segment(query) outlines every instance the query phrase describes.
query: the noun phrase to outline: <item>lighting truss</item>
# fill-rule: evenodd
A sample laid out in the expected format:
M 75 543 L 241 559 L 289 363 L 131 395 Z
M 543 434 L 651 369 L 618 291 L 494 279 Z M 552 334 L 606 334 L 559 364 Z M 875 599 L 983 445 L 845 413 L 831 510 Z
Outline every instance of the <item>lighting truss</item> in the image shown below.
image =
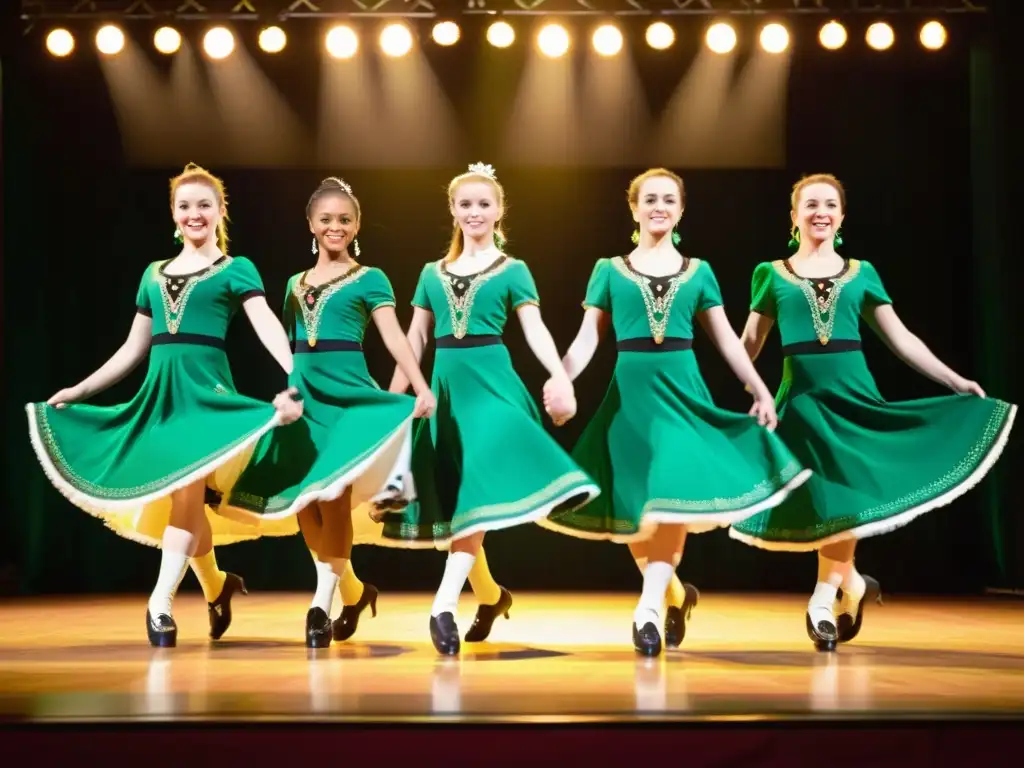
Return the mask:
M 468 16 L 588 16 L 621 17 L 764 15 L 847 15 L 851 14 L 902 15 L 984 13 L 988 11 L 988 0 L 21 0 L 21 18 L 27 25 L 47 21 L 189 21 L 280 22 L 292 19 L 318 19 L 368 17 L 389 17 L 439 19 L 455 19 Z

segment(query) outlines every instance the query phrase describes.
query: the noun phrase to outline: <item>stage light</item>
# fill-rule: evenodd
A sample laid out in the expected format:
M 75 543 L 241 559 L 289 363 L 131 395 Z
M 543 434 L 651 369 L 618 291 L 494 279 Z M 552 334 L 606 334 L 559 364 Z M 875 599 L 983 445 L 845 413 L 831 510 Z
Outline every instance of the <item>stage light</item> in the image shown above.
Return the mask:
M 560 57 L 568 51 L 570 44 L 569 36 L 565 28 L 558 24 L 548 24 L 543 27 L 539 33 L 537 39 L 538 46 L 543 54 L 550 58 L 555 58 Z
M 353 57 L 358 49 L 358 37 L 351 27 L 344 25 L 340 25 L 332 28 L 328 33 L 325 39 L 326 48 L 331 57 L 347 59 Z
M 714 52 L 720 54 L 730 53 L 734 48 L 737 41 L 737 37 L 733 28 L 728 23 L 720 22 L 711 26 L 706 33 L 705 40 L 708 47 Z
M 74 39 L 69 31 L 62 28 L 52 30 L 47 36 L 46 41 L 46 47 L 51 54 L 56 57 L 66 57 L 73 51 L 75 46 Z
M 499 21 L 490 25 L 487 31 L 486 36 L 489 43 L 495 47 L 504 48 L 511 46 L 515 39 L 515 34 L 513 28 L 507 22 Z
M 279 53 L 285 48 L 287 40 L 285 32 L 279 27 L 275 26 L 271 26 L 264 29 L 260 32 L 258 40 L 260 47 L 264 52 L 271 53 Z
M 181 43 L 181 34 L 174 28 L 165 26 L 158 29 L 154 35 L 154 46 L 158 52 L 165 54 L 172 54 L 179 50 Z
M 412 35 L 408 27 L 402 23 L 390 23 L 381 31 L 379 42 L 382 50 L 388 57 L 402 57 L 410 51 L 413 43 Z
M 844 26 L 836 21 L 830 21 L 822 26 L 819 32 L 819 40 L 822 46 L 829 50 L 836 50 L 842 47 L 847 42 L 847 33 Z
M 233 52 L 235 44 L 233 34 L 227 28 L 218 26 L 211 29 L 204 35 L 203 44 L 205 51 L 210 58 L 219 60 L 227 57 Z
M 443 46 L 450 46 L 455 44 L 460 38 L 460 28 L 455 22 L 449 21 L 445 21 L 437 24 L 433 27 L 432 36 L 436 43 Z
M 877 50 L 884 50 L 890 48 L 894 42 L 894 34 L 893 30 L 889 24 L 882 22 L 877 22 L 870 25 L 866 34 L 866 42 L 873 48 Z
M 938 21 L 929 21 L 922 26 L 919 36 L 921 44 L 927 49 L 932 50 L 937 50 L 943 47 L 947 40 L 947 32 L 944 26 Z
M 592 43 L 595 50 L 600 56 L 612 56 L 620 52 L 623 46 L 623 38 L 622 34 L 618 28 L 611 24 L 605 24 L 598 27 L 595 31 L 592 38 Z
M 763 27 L 760 33 L 759 40 L 761 47 L 767 52 L 771 54 L 778 54 L 784 52 L 788 46 L 789 40 L 788 30 L 783 25 L 776 23 L 769 23 Z
M 675 37 L 673 28 L 669 24 L 659 21 L 648 25 L 645 35 L 646 41 L 650 47 L 659 50 L 664 50 L 670 47 L 674 43 Z
M 100 53 L 106 55 L 115 55 L 123 50 L 125 42 L 124 34 L 121 29 L 114 25 L 105 25 L 97 31 L 95 39 L 96 46 Z

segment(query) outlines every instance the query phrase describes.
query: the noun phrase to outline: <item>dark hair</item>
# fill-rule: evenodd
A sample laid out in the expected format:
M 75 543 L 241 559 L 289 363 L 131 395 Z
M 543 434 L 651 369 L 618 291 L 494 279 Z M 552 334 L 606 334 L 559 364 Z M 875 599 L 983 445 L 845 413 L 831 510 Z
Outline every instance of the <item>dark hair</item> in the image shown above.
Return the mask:
M 319 187 L 313 192 L 307 204 L 306 211 L 307 219 L 311 217 L 313 207 L 317 200 L 325 195 L 334 194 L 340 195 L 348 198 L 352 202 L 356 212 L 357 221 L 361 219 L 361 208 L 358 200 L 352 192 L 351 187 L 345 182 L 339 178 L 335 177 L 328 177 L 321 182 Z

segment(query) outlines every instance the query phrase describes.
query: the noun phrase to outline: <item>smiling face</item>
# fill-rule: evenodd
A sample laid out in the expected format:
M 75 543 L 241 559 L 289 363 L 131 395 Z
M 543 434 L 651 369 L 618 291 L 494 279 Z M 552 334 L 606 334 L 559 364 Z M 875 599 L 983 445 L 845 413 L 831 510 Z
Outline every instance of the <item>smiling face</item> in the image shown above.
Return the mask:
M 678 184 L 673 178 L 666 176 L 650 176 L 640 184 L 636 200 L 632 205 L 634 219 L 638 224 L 641 231 L 659 238 L 672 231 L 676 226 L 682 215 L 683 207 L 681 191 Z
M 185 240 L 197 248 L 216 236 L 217 226 L 226 212 L 216 192 L 210 185 L 199 181 L 191 181 L 180 184 L 175 191 L 172 209 L 175 223 Z
M 319 196 L 314 203 L 309 220 L 309 226 L 321 249 L 332 254 L 345 253 L 359 232 L 359 215 L 353 200 L 346 194 L 339 192 Z
M 791 214 L 794 226 L 799 230 L 801 241 L 817 244 L 833 240 L 844 220 L 842 193 L 831 183 L 821 181 L 807 184 L 799 190 L 795 207 Z
M 493 184 L 482 180 L 468 180 L 459 184 L 453 191 L 451 203 L 451 213 L 466 238 L 476 240 L 484 239 L 492 234 L 496 224 L 502 218 L 502 210 L 497 192 Z

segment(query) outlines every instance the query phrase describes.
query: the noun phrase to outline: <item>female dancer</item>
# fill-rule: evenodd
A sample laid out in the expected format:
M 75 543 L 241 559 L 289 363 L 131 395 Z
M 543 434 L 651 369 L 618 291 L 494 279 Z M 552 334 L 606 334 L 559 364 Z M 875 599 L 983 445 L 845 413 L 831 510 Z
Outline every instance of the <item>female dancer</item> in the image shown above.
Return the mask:
M 772 433 L 777 418 L 771 396 L 728 322 L 715 276 L 707 262 L 681 255 L 675 248 L 675 228 L 682 215 L 686 192 L 681 177 L 665 169 L 651 169 L 637 176 L 629 185 L 628 200 L 639 229 L 633 237 L 638 246 L 629 256 L 599 260 L 589 282 L 581 328 L 563 361 L 567 375 L 573 380 L 586 368 L 611 320 L 617 340 L 618 358 L 611 386 L 599 410 L 582 435 L 572 456 L 598 481 L 604 493 L 598 501 L 578 510 L 557 510 L 541 525 L 581 538 L 645 542 L 647 562 L 643 570 L 643 591 L 633 617 L 633 641 L 638 654 L 659 655 L 663 644 L 657 625 L 668 586 L 681 556 L 687 532 L 700 532 L 730 524 L 777 504 L 809 475 Z M 715 407 L 692 352 L 693 320 L 698 319 L 739 379 L 755 394 L 750 418 Z M 557 394 L 546 385 L 545 402 L 555 402 Z M 672 633 L 681 638 L 685 626 Z
M 227 329 L 238 309 L 243 307 L 260 340 L 286 372 L 291 372 L 292 360 L 284 330 L 266 302 L 260 277 L 250 259 L 227 256 L 227 202 L 223 182 L 192 163 L 170 183 L 171 208 L 182 250 L 174 259 L 151 263 L 143 275 L 136 299 L 136 314 L 127 341 L 102 367 L 74 387 L 60 390 L 45 403 L 27 404 L 31 443 L 50 481 L 74 504 L 105 521 L 106 525 L 123 537 L 162 548 L 160 572 L 147 606 L 146 625 L 151 644 L 164 647 L 176 646 L 177 631 L 171 604 L 190 559 L 209 604 L 210 636 L 217 640 L 231 624 L 230 598 L 235 591 L 246 591 L 240 578 L 217 569 L 213 546 L 259 537 L 274 530 L 236 524 L 208 510 L 204 503 L 207 486 L 222 490 L 230 483 L 229 461 L 242 459 L 266 431 L 300 417 L 302 407 L 292 400 L 293 389 L 277 395 L 272 406 L 237 394 L 223 345 Z M 130 402 L 116 406 L 70 405 L 105 390 L 131 372 L 150 351 L 150 364 L 142 387 Z
M 818 579 L 806 613 L 807 632 L 819 650 L 835 650 L 837 642 L 852 640 L 861 629 L 864 597 L 881 597 L 877 582 L 858 573 L 852 564 L 857 539 L 898 529 L 918 516 L 954 500 L 980 481 L 1003 451 L 1017 406 L 986 397 L 979 385 L 951 371 L 900 321 L 874 267 L 868 262 L 844 258 L 836 253 L 847 200 L 841 183 L 828 173 L 804 177 L 795 185 L 791 195 L 792 242 L 799 247 L 791 259 L 759 264 L 753 274 L 751 311 L 742 338 L 751 360 L 757 357 L 773 324 L 778 321 L 785 356 L 783 380 L 777 396 L 781 418 L 779 433 L 803 463 L 815 472 L 810 482 L 780 506 L 732 526 L 730 536 L 766 550 L 819 551 Z M 923 374 L 966 397 L 948 396 L 905 402 L 887 402 L 879 392 L 862 355 L 859 321 L 863 316 L 899 357 Z M 843 592 L 836 619 L 835 604 L 839 587 Z
M 429 625 L 432 642 L 439 653 L 453 655 L 461 649 L 454 616 L 459 597 L 486 532 L 542 519 L 558 505 L 575 506 L 599 494 L 599 489 L 542 428 L 539 410 L 511 365 L 510 357 L 500 338 L 510 309 L 516 312 L 531 350 L 553 378 L 548 388 L 561 405 L 557 415 L 564 418 L 576 407 L 572 387 L 560 363 L 557 350 L 541 316 L 535 284 L 526 263 L 503 253 L 504 237 L 499 226 L 504 210 L 504 192 L 490 165 L 476 164 L 450 182 L 448 189 L 454 232 L 447 256 L 424 267 L 413 299 L 414 315 L 407 333 L 417 359 L 421 358 L 432 324 L 437 347 L 432 384 L 439 403 L 434 420 L 418 425 L 413 452 L 413 467 L 419 497 L 402 523 L 386 521 L 383 535 L 396 538 L 415 537 L 451 544 L 444 574 L 432 607 Z M 407 379 L 396 369 L 390 391 L 405 391 Z
M 310 197 L 305 211 L 318 260 L 313 267 L 290 278 L 286 291 L 283 320 L 296 356 L 292 382 L 305 403 L 304 418 L 265 437 L 224 502 L 226 514 L 245 512 L 267 519 L 283 519 L 295 515 L 316 563 L 319 583 L 306 619 L 305 635 L 308 648 L 329 647 L 333 634 L 330 612 L 336 586 L 349 567 L 352 544 L 369 543 L 430 547 L 431 542 L 381 540 L 376 504 L 400 509 L 411 492 L 408 482 L 412 419 L 432 415 L 436 401 L 420 370 L 396 317 L 393 290 L 383 271 L 356 263 L 361 208 L 349 185 L 334 177 L 325 179 Z M 417 399 L 382 391 L 370 376 L 361 347 L 371 317 L 398 366 L 412 383 Z M 366 602 L 375 610 L 375 591 Z

